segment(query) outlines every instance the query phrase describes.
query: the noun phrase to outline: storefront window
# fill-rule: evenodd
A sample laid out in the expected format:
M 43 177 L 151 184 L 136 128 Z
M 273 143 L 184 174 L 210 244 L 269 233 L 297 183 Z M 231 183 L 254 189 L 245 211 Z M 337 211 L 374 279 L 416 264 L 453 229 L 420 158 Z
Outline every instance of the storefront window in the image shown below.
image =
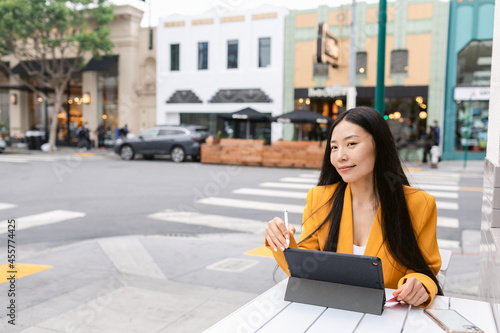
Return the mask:
M 466 147 L 470 151 L 485 151 L 487 140 L 488 116 L 489 101 L 462 101 L 457 104 L 457 118 L 455 138 L 455 151 L 464 151 Z
M 7 137 L 9 136 L 9 112 L 10 96 L 8 92 L 9 91 L 0 91 L 0 138 Z
M 45 131 L 45 107 L 47 103 L 47 100 L 42 98 L 39 93 L 34 93 L 30 92 L 29 97 L 30 106 L 29 127 L 30 130 L 34 130 Z
M 490 86 L 492 55 L 492 40 L 486 41 L 472 41 L 458 53 L 457 86 Z
M 106 140 L 112 140 L 116 137 L 114 134 L 119 125 L 118 102 L 118 62 L 116 62 L 106 71 L 98 72 L 98 99 L 99 107 L 98 114 L 100 118 L 99 122 L 104 124 L 106 131 Z

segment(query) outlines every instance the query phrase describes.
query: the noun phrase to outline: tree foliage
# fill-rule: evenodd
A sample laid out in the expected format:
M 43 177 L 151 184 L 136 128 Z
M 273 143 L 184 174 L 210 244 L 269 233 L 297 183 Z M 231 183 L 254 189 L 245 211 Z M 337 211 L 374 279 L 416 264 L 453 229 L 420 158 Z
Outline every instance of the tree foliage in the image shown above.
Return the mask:
M 43 96 L 44 89 L 53 89 L 55 93 L 54 108 L 50 130 L 50 137 L 51 151 L 55 143 L 57 124 L 57 115 L 62 107 L 64 89 L 74 73 L 82 68 L 84 64 L 84 57 L 89 55 L 98 58 L 103 54 L 110 54 L 113 44 L 109 37 L 111 31 L 109 26 L 114 16 L 113 6 L 106 0 L 0 0 L 0 55 L 1 59 L 14 58 L 19 60 L 30 79 L 21 79 L 22 83 Z M 0 62 L 0 66 L 10 71 L 4 62 Z

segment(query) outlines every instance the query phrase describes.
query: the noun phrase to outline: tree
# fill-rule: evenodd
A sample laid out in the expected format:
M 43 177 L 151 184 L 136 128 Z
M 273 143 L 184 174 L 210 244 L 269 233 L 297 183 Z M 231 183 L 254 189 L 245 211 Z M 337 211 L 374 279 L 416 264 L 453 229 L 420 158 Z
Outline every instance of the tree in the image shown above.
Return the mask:
M 84 57 L 89 55 L 98 58 L 103 54 L 109 55 L 113 47 L 113 43 L 109 38 L 111 30 L 109 26 L 114 16 L 113 6 L 106 0 L 0 0 L 0 58 L 9 57 L 17 59 L 28 75 L 29 79 L 20 79 L 21 83 L 44 98 L 46 89 L 53 89 L 55 94 L 53 110 L 51 116 L 49 143 L 51 152 L 55 145 L 58 119 L 57 115 L 62 109 L 64 98 L 64 91 L 72 75 L 84 66 Z M 0 65 L 12 75 L 12 70 L 1 60 Z

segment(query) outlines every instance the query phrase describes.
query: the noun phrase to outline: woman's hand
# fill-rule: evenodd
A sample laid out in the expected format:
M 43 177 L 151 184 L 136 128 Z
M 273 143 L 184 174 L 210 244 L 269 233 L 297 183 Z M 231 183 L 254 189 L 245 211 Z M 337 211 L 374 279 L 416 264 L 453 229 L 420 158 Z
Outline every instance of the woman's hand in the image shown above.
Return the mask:
M 275 217 L 273 220 L 269 221 L 266 230 L 265 236 L 268 243 L 271 248 L 276 252 L 278 248 L 283 252 L 288 246 L 286 240 L 293 236 L 295 232 L 295 228 L 289 224 L 289 230 L 286 229 L 285 222 L 281 218 Z
M 398 296 L 398 300 L 402 301 L 413 306 L 418 306 L 424 303 L 428 300 L 429 296 L 427 291 L 423 285 L 419 280 L 414 277 L 409 277 L 404 284 L 400 286 L 397 290 L 393 292 L 393 296 Z

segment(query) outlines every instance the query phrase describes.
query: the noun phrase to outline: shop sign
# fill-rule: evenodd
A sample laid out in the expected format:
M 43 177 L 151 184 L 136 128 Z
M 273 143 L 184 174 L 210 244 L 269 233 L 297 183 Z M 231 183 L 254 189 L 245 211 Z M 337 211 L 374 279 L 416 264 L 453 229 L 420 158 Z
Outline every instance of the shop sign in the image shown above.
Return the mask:
M 339 85 L 333 87 L 319 88 L 308 88 L 308 96 L 309 98 L 316 97 L 330 97 L 332 98 L 340 96 L 346 96 L 348 91 L 348 87 L 337 86 Z
M 490 87 L 456 87 L 454 91 L 454 100 L 458 101 L 469 100 L 476 100 L 489 101 L 490 97 Z

